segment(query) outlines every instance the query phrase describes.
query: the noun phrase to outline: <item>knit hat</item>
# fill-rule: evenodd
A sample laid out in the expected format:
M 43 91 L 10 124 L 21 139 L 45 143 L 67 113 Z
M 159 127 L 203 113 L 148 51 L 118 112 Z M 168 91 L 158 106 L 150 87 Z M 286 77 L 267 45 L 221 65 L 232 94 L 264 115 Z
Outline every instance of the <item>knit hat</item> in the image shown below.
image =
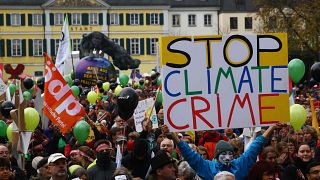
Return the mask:
M 218 159 L 219 155 L 223 152 L 229 151 L 234 152 L 234 150 L 233 146 L 229 143 L 223 140 L 220 140 L 216 145 L 215 150 L 215 154 L 214 158 L 217 159 Z

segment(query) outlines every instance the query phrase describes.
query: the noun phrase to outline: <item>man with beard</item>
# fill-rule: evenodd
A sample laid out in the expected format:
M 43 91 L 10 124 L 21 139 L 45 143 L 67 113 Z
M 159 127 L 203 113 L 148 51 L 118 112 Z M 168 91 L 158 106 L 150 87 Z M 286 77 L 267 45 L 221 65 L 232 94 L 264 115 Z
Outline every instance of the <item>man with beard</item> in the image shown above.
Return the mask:
M 94 144 L 94 148 L 96 152 L 96 155 L 97 159 L 96 164 L 91 167 L 88 171 L 89 177 L 90 180 L 111 180 L 113 176 L 113 174 L 116 169 L 117 164 L 116 163 L 112 161 L 110 156 L 112 151 L 112 145 L 110 141 L 104 140 L 99 140 Z
M 68 177 L 67 172 L 67 163 L 66 158 L 63 154 L 59 153 L 53 153 L 55 154 L 51 154 L 48 159 L 48 163 L 50 170 L 52 177 L 51 175 L 51 180 L 67 180 Z

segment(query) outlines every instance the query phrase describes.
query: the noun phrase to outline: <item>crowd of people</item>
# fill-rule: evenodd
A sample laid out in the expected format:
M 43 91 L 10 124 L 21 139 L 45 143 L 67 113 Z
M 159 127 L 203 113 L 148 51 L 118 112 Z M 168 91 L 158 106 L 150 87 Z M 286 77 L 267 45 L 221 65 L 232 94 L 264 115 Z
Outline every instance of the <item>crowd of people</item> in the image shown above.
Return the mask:
M 155 105 L 159 128 L 153 129 L 150 120 L 146 119 L 142 123 L 143 131 L 138 133 L 135 129 L 135 123 L 133 117 L 127 120 L 122 119 L 118 114 L 117 101 L 112 85 L 109 91 L 101 92 L 106 96 L 95 105 L 90 104 L 86 99 L 86 92 L 85 87 L 79 97 L 79 102 L 85 107 L 87 115 L 86 122 L 90 125 L 94 135 L 83 144 L 79 143 L 72 133 L 72 129 L 64 135 L 60 132 L 58 126 L 51 123 L 47 129 L 42 129 L 40 123 L 33 133 L 28 152 L 25 156 L 25 167 L 19 167 L 16 159 L 12 156 L 11 145 L 6 137 L 0 139 L 0 180 L 5 179 L 57 180 L 76 179 L 86 180 L 127 179 L 181 180 L 204 179 L 226 180 L 230 179 L 245 180 L 271 180 L 276 179 L 287 180 L 304 179 L 313 180 L 320 179 L 320 143 L 317 132 L 312 126 L 310 106 L 307 93 L 315 100 L 316 119 L 320 120 L 319 102 L 320 94 L 317 86 L 311 88 L 305 85 L 296 87 L 295 96 L 295 102 L 301 104 L 309 111 L 305 125 L 298 131 L 294 131 L 290 124 L 279 124 L 268 127 L 263 127 L 257 136 L 246 149 L 244 140 L 243 129 L 229 129 L 174 133 L 169 131 L 163 121 L 164 117 L 162 102 L 156 101 Z M 135 89 L 140 101 L 149 98 L 155 98 L 158 87 L 154 80 L 160 76 L 158 72 L 154 77 L 144 77 L 144 86 L 135 86 L 133 82 L 131 87 Z M 8 123 L 13 121 L 9 118 L 3 120 Z M 119 152 L 122 159 L 118 159 Z M 31 99 L 29 106 L 33 105 Z

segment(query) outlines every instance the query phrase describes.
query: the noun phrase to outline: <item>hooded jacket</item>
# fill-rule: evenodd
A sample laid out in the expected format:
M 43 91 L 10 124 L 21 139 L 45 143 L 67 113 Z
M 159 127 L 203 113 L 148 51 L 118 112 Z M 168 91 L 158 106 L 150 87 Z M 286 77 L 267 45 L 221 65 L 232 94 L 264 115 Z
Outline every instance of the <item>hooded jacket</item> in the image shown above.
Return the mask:
M 197 173 L 201 177 L 205 180 L 212 180 L 214 176 L 218 173 L 222 171 L 226 171 L 230 172 L 234 174 L 237 180 L 244 180 L 247 176 L 249 171 L 256 162 L 258 154 L 261 151 L 266 140 L 263 136 L 258 136 L 252 143 L 249 147 L 241 156 L 237 158 L 232 160 L 229 166 L 227 166 L 215 160 L 209 161 L 211 160 L 204 160 L 201 155 L 191 149 L 185 141 L 180 141 L 178 144 L 181 153 L 184 158 L 189 164 Z

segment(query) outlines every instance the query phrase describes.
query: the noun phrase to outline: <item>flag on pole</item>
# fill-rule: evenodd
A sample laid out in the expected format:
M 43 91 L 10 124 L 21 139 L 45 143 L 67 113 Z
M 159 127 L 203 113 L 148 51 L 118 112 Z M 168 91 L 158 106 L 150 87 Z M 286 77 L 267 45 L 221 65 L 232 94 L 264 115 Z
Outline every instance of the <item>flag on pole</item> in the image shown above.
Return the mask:
M 55 124 L 59 126 L 61 132 L 65 134 L 68 131 L 76 124 L 76 122 L 85 116 L 85 113 L 82 106 L 78 101 L 74 95 L 71 89 L 57 69 L 53 63 L 48 55 L 45 52 L 44 54 L 46 57 L 46 68 L 44 94 L 44 114 Z
M 65 67 L 66 62 L 70 59 L 71 50 L 70 49 L 70 40 L 68 22 L 68 16 L 65 16 L 65 18 L 61 33 L 62 33 L 61 37 L 57 54 L 56 59 L 56 66 L 58 69 L 60 73 L 60 74 L 65 75 L 64 73 Z
M 316 131 L 319 138 L 320 136 L 319 125 L 317 119 L 315 110 L 314 105 L 314 103 L 312 97 L 309 95 L 308 95 L 310 103 L 310 107 L 312 115 L 312 126 Z

